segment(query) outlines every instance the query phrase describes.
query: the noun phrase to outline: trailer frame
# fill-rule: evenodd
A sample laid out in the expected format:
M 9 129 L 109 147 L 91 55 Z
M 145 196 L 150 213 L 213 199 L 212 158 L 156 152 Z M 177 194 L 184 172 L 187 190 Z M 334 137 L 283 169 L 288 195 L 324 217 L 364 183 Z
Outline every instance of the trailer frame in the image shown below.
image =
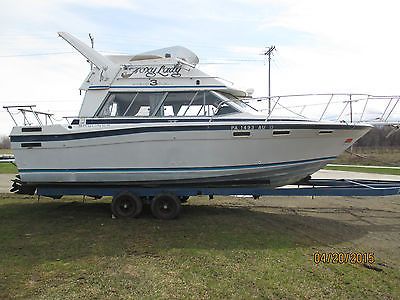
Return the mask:
M 171 192 L 179 196 L 190 196 L 203 195 L 214 196 L 218 195 L 222 196 L 237 195 L 251 195 L 255 197 L 266 196 L 380 196 L 395 195 L 400 193 L 400 181 L 364 180 L 334 179 L 313 179 L 294 185 L 272 189 L 257 185 L 253 185 L 224 187 L 184 186 L 178 186 L 146 187 L 123 185 L 98 186 L 94 185 L 37 185 L 37 195 L 47 196 L 70 195 L 83 195 L 112 196 L 123 190 L 133 192 L 140 196 L 154 196 L 160 192 Z
M 95 198 L 100 198 L 103 196 L 113 196 L 112 205 L 112 213 L 118 217 L 137 217 L 140 213 L 143 205 L 147 204 L 151 205 L 151 209 L 154 216 L 161 219 L 171 219 L 177 217 L 181 209 L 180 205 L 191 196 L 206 195 L 211 199 L 215 196 L 226 196 L 249 195 L 256 199 L 262 196 L 309 196 L 313 197 L 320 196 L 379 196 L 398 195 L 400 192 L 400 181 L 364 180 L 334 179 L 309 179 L 294 185 L 272 189 L 257 185 L 235 186 L 233 183 L 232 186 L 163 186 L 154 187 L 121 185 L 38 185 L 36 192 L 38 196 L 46 196 L 58 199 L 65 195 L 74 195 L 91 196 Z

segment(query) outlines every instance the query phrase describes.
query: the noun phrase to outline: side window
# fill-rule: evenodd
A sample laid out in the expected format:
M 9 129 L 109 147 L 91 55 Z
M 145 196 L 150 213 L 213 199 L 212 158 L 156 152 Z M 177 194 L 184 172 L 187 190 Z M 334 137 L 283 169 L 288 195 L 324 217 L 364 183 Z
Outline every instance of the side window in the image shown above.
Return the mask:
M 132 116 L 151 116 L 155 114 L 157 110 L 159 110 L 160 103 L 167 93 L 112 93 L 108 95 L 108 96 L 101 110 L 97 115 L 100 117 L 109 117 Z
M 184 107 L 184 108 L 183 112 L 184 116 L 207 116 L 205 109 L 206 105 L 205 104 L 205 97 L 206 93 L 204 92 L 198 92 L 192 100 L 191 103 L 187 103 Z
M 102 108 L 98 114 L 99 117 L 106 117 L 123 116 L 129 107 L 133 99 L 136 95 L 136 93 L 113 93 L 108 96 Z
M 197 93 L 195 92 L 169 92 L 160 110 L 162 110 L 162 114 L 165 116 L 170 117 L 183 116 L 185 111 L 185 109 L 192 100 L 193 100 Z
M 151 116 L 155 115 L 157 110 L 159 110 L 160 103 L 166 95 L 166 93 L 138 93 L 131 105 L 125 116 L 139 116 L 137 117 Z
M 113 107 L 114 105 L 115 107 L 114 99 L 115 101 L 115 95 L 110 95 L 107 99 L 103 106 L 101 110 L 97 115 L 100 117 L 107 117 L 112 115 Z M 115 108 L 114 109 L 115 111 Z
M 120 92 L 110 93 L 107 98 L 97 116 L 102 117 L 147 117 L 151 116 L 158 117 L 186 117 L 222 115 L 237 112 L 237 110 L 230 102 L 230 100 L 214 92 L 206 91 L 194 91 L 192 92 L 153 92 L 149 93 L 143 92 L 134 93 Z
M 163 103 L 162 108 L 164 116 L 178 117 L 189 116 L 210 116 L 214 115 L 217 110 L 219 103 L 222 101 L 214 95 L 206 91 L 199 91 L 195 92 L 170 92 Z

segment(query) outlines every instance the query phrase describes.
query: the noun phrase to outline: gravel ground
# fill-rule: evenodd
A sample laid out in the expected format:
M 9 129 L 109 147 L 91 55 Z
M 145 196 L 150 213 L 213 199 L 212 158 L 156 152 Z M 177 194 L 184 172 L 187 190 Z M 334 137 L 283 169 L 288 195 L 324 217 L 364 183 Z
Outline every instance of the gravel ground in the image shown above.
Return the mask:
M 220 207 L 233 207 L 267 214 L 270 221 L 271 228 L 277 231 L 283 232 L 294 237 L 302 237 L 308 240 L 312 240 L 316 251 L 336 253 L 342 252 L 359 253 L 373 253 L 375 260 L 374 266 L 376 271 L 394 270 L 400 274 L 400 194 L 395 196 L 373 197 L 305 197 L 301 196 L 289 197 L 277 197 L 267 196 L 254 200 L 250 198 L 217 197 L 211 202 L 205 196 L 203 202 Z M 200 201 L 195 198 L 189 200 L 190 203 Z
M 0 174 L 0 193 L 8 193 L 10 188 L 12 184 L 11 179 L 15 178 L 15 174 Z

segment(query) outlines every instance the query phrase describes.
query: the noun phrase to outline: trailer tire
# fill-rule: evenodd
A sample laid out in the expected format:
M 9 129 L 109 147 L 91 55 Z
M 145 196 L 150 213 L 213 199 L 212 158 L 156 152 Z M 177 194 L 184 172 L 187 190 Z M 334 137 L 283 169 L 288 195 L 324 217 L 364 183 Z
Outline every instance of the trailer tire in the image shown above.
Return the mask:
M 160 219 L 164 220 L 168 220 L 176 218 L 179 214 L 181 210 L 181 202 L 178 197 L 174 194 L 170 192 L 161 192 L 155 196 L 152 201 L 151 206 L 151 210 L 154 217 Z
M 113 196 L 111 207 L 112 212 L 116 217 L 121 218 L 133 218 L 138 216 L 142 211 L 143 203 L 140 197 L 128 191 L 123 191 Z

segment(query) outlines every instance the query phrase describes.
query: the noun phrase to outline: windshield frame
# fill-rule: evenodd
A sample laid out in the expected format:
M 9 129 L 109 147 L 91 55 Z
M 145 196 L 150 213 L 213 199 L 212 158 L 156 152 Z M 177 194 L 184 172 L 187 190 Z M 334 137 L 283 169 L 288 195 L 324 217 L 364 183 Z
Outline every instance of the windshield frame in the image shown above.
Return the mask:
M 231 94 L 225 92 L 219 91 L 209 91 L 224 101 L 221 103 L 227 103 L 232 106 L 240 112 L 245 113 L 255 114 L 259 114 L 261 112 L 260 111 L 243 101 Z

